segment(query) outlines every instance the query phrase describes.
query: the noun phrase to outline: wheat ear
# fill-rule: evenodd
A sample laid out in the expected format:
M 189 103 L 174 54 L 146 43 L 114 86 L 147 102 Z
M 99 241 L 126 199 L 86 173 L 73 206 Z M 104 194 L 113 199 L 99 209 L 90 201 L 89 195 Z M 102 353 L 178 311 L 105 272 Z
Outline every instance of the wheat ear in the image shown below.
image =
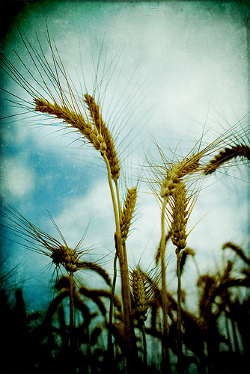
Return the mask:
M 246 264 L 250 265 L 250 258 L 247 257 L 242 249 L 242 248 L 235 244 L 231 242 L 226 242 L 222 247 L 223 251 L 224 250 L 227 248 L 229 248 L 233 250 Z
M 95 149 L 100 150 L 101 141 L 102 140 L 98 138 L 98 134 L 94 130 L 91 124 L 85 120 L 84 116 L 80 113 L 77 113 L 64 106 L 61 106 L 56 103 L 53 104 L 46 100 L 42 99 L 35 99 L 35 111 L 39 111 L 39 112 L 48 114 L 56 117 L 76 129 L 93 145 Z
M 148 309 L 149 303 L 148 291 L 146 283 L 146 279 L 145 275 L 138 266 L 135 270 L 132 271 L 131 276 L 131 280 L 133 297 L 135 304 L 136 313 L 138 317 L 139 324 L 142 334 L 143 342 L 144 364 L 147 364 L 147 346 L 145 330 L 145 326 L 146 314 Z
M 37 226 L 33 224 L 27 219 L 17 210 L 10 206 L 11 207 L 6 207 L 1 211 L 1 215 L 7 220 L 4 226 L 18 236 L 22 240 L 21 245 L 31 250 L 49 257 L 55 265 L 56 267 L 63 266 L 67 272 L 74 272 L 81 269 L 81 257 L 86 251 L 79 248 L 84 240 L 85 235 L 80 239 L 77 245 L 73 249 L 69 247 L 62 233 L 51 216 L 50 217 L 55 227 L 61 238 L 61 241 L 56 239 Z
M 137 188 L 135 187 L 131 189 L 127 189 L 127 194 L 124 207 L 121 214 L 120 220 L 121 234 L 123 243 L 126 241 L 129 231 L 134 212 L 135 208 L 136 201 L 137 195 Z
M 195 172 L 199 169 L 201 156 L 198 154 L 194 155 L 189 157 L 190 158 L 185 158 L 172 166 L 167 172 L 167 174 L 162 183 L 161 190 L 160 194 L 162 198 L 167 198 L 172 195 L 177 185 L 180 183 L 181 179 L 185 177 L 186 175 L 191 174 Z
M 250 160 L 250 147 L 246 145 L 235 145 L 237 146 L 227 147 L 223 150 L 210 161 L 204 169 L 204 174 L 206 175 L 211 174 L 217 170 L 220 166 L 229 161 L 237 157 L 243 157 L 247 159 L 248 160 Z
M 144 274 L 138 266 L 136 269 L 132 271 L 131 276 L 131 280 L 133 296 L 137 313 L 141 321 L 144 322 L 146 318 L 146 314 L 148 309 L 148 294 L 146 286 L 146 280 Z
M 79 268 L 79 257 L 76 250 L 65 246 L 61 246 L 51 254 L 52 261 L 57 265 L 58 265 L 62 264 L 66 270 L 67 271 L 71 273 L 77 271 Z
M 87 105 L 93 122 L 94 128 L 97 133 L 100 140 L 100 150 L 102 154 L 105 153 L 110 165 L 112 177 L 113 180 L 116 181 L 118 180 L 120 173 L 120 168 L 118 158 L 115 149 L 113 140 L 111 135 L 105 123 L 102 119 L 100 112 L 99 107 L 96 103 L 94 98 L 88 94 L 84 94 L 85 100 Z
M 179 252 L 186 247 L 186 240 L 187 236 L 186 231 L 188 212 L 187 208 L 188 202 L 186 195 L 186 190 L 184 182 L 179 182 L 173 192 L 173 198 L 174 202 L 172 210 L 172 218 L 171 235 L 171 239 L 173 243 L 177 248 L 178 253 Z

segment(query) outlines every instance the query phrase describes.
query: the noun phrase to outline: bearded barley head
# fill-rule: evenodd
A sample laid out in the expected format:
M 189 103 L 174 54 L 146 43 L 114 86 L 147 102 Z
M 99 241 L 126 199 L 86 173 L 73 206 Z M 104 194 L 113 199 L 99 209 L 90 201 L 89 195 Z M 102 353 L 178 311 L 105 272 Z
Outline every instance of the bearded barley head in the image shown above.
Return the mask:
M 61 237 L 62 241 L 58 240 L 33 224 L 14 208 L 10 207 L 7 207 L 0 213 L 4 219 L 4 223 L 1 224 L 6 230 L 14 234 L 19 239 L 22 246 L 30 250 L 49 257 L 56 268 L 63 267 L 68 272 L 74 272 L 82 268 L 81 258 L 88 250 L 79 249 L 85 237 L 85 233 L 83 236 L 73 249 L 69 247 L 61 232 L 52 217 L 51 217 L 53 224 Z

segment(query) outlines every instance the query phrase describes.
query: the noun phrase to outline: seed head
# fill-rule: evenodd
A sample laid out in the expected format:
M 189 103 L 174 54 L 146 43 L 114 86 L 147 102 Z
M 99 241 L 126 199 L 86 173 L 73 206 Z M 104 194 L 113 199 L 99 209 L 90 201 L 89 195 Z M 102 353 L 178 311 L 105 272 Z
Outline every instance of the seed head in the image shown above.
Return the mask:
M 72 127 L 76 129 L 93 145 L 95 149 L 100 150 L 100 142 L 98 138 L 98 132 L 93 129 L 91 124 L 85 120 L 84 116 L 80 113 L 77 113 L 66 107 L 61 106 L 56 103 L 53 104 L 46 100 L 42 99 L 37 99 L 36 97 L 35 102 L 35 110 L 40 112 L 45 113 L 56 116 L 59 119 L 68 124 Z
M 71 249 L 67 244 L 61 232 L 51 216 L 52 221 L 62 240 L 61 242 L 30 222 L 19 212 L 15 208 L 7 207 L 0 214 L 5 218 L 6 222 L 4 225 L 5 228 L 19 237 L 21 240 L 20 244 L 27 248 L 40 254 L 48 256 L 57 267 L 63 266 L 67 272 L 74 272 L 82 268 L 82 262 L 80 261 L 81 257 L 85 251 L 79 249 L 79 248 L 83 241 L 85 234 L 80 240 L 74 249 Z
M 173 193 L 175 189 L 180 182 L 182 178 L 183 178 L 187 175 L 193 173 L 198 170 L 199 166 L 200 157 L 199 154 L 192 156 L 188 158 L 185 158 L 172 166 L 172 167 L 167 170 L 167 174 L 162 184 L 161 189 L 161 193 L 160 193 L 162 198 L 166 198 L 173 195 Z
M 135 187 L 131 189 L 127 189 L 127 194 L 124 207 L 121 215 L 120 222 L 122 241 L 124 242 L 126 241 L 131 223 L 133 216 L 135 208 L 137 193 L 137 188 Z
M 137 313 L 142 321 L 146 320 L 146 315 L 148 307 L 148 298 L 146 286 L 146 280 L 143 273 L 138 266 L 137 269 L 132 271 L 132 288 L 133 296 Z
M 115 149 L 114 143 L 111 134 L 101 116 L 99 107 L 96 103 L 94 97 L 87 94 L 84 94 L 85 100 L 88 107 L 93 124 L 94 130 L 99 136 L 99 148 L 102 155 L 106 155 L 109 163 L 113 180 L 116 181 L 118 180 L 120 174 L 120 170 L 118 158 Z
M 186 232 L 187 219 L 188 213 L 187 206 L 188 204 L 186 196 L 185 184 L 181 181 L 174 190 L 173 194 L 173 198 L 172 219 L 171 239 L 174 245 L 180 250 L 185 248 L 187 235 Z
M 242 145 L 236 145 L 231 147 L 227 147 L 225 148 L 221 151 L 205 166 L 204 170 L 204 174 L 206 175 L 211 174 L 217 170 L 220 166 L 229 161 L 237 157 L 242 157 L 248 159 L 246 160 L 250 160 L 250 147 L 246 145 L 240 144 Z
M 60 246 L 60 247 L 53 251 L 51 255 L 51 259 L 57 266 L 62 265 L 63 265 L 67 272 L 74 272 L 78 270 L 79 259 L 79 255 L 77 254 L 76 250 L 65 246 Z

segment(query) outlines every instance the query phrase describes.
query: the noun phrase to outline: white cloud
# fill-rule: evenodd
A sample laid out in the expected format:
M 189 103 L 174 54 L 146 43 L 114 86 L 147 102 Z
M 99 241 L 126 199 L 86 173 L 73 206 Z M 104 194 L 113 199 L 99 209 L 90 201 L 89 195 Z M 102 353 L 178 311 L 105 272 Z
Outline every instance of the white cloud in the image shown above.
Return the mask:
M 54 217 L 59 227 L 62 231 L 70 245 L 75 245 L 84 233 L 88 226 L 85 243 L 88 245 L 93 245 L 99 247 L 104 246 L 113 241 L 113 235 L 115 230 L 111 198 L 107 181 L 104 179 L 98 179 L 95 184 L 93 183 L 84 196 L 75 197 L 75 196 L 64 201 L 64 207 L 57 217 Z
M 7 198 L 11 197 L 17 198 L 21 198 L 27 195 L 32 192 L 35 187 L 35 179 L 34 172 L 30 165 L 25 164 L 24 160 L 20 156 L 17 158 L 12 157 L 2 158 L 1 161 L 1 173 L 2 177 L 1 186 L 1 190 L 2 196 Z

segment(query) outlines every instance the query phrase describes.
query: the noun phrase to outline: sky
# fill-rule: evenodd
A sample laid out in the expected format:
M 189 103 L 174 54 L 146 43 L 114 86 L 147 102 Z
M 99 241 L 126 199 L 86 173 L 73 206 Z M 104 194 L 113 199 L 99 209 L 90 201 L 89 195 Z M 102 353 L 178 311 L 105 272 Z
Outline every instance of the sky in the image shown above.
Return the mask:
M 173 154 L 184 155 L 202 138 L 201 147 L 207 144 L 239 121 L 242 127 L 246 126 L 248 109 L 248 75 L 246 9 L 237 2 L 126 2 L 100 2 L 41 1 L 24 7 L 10 26 L 2 45 L 3 53 L 26 79 L 34 84 L 34 77 L 41 80 L 18 31 L 28 40 L 31 46 L 39 49 L 39 42 L 48 61 L 52 63 L 46 28 L 58 51 L 66 71 L 76 91 L 92 93 L 96 85 L 100 93 L 102 116 L 113 133 L 122 168 L 120 189 L 123 202 L 127 187 L 133 187 L 142 176 L 147 155 L 157 160 L 156 141 L 170 159 Z M 75 246 L 87 228 L 84 246 L 91 248 L 87 259 L 98 260 L 112 275 L 114 250 L 113 238 L 114 222 L 111 201 L 104 164 L 100 156 L 71 131 L 67 131 L 56 121 L 26 110 L 12 100 L 19 97 L 32 103 L 30 96 L 7 75 L 1 71 L 2 88 L 1 97 L 2 136 L 1 145 L 1 198 L 4 205 L 9 204 L 17 209 L 34 224 L 52 235 L 58 235 L 49 217 L 48 210 L 71 247 Z M 189 220 L 188 246 L 195 250 L 200 272 L 215 271 L 221 266 L 222 245 L 229 240 L 247 249 L 248 183 L 246 164 L 227 169 L 222 169 L 204 181 L 197 201 Z M 140 263 L 145 270 L 153 269 L 155 252 L 160 240 L 160 208 L 143 180 L 138 186 L 138 201 L 131 231 L 127 243 L 129 265 L 131 269 Z M 18 265 L 13 281 L 22 284 L 31 308 L 35 308 L 48 298 L 53 268 L 47 266 L 48 258 L 23 248 L 15 243 L 3 238 L 2 256 L 6 270 Z M 193 294 L 197 277 L 194 263 L 190 259 L 183 275 L 183 287 Z M 174 246 L 167 245 L 169 288 L 174 287 L 176 279 Z M 94 276 L 82 274 L 83 281 L 91 284 Z

